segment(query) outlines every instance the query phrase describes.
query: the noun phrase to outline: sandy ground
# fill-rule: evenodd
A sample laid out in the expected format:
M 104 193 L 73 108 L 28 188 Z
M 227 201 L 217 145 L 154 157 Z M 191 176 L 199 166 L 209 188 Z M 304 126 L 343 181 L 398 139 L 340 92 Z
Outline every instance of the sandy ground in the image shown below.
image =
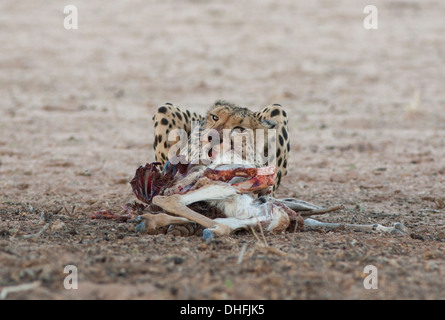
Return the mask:
M 444 1 L 373 1 L 379 11 L 379 30 L 364 30 L 363 25 L 365 1 L 255 1 L 255 5 L 242 1 L 129 1 L 107 4 L 101 1 L 71 1 L 79 10 L 79 30 L 64 30 L 63 4 L 59 1 L 22 1 L 4 0 L 0 7 L 0 288 L 32 283 L 31 288 L 6 295 L 6 299 L 122 299 L 137 298 L 160 299 L 444 299 L 445 275 L 445 49 L 443 13 L 445 9 Z M 283 180 L 278 196 L 295 197 L 321 205 L 345 205 L 342 211 L 321 216 L 319 220 L 386 224 L 401 222 L 411 231 L 405 236 L 347 232 L 308 232 L 267 236 L 268 245 L 284 252 L 283 256 L 259 247 L 257 239 L 247 231 L 207 244 L 198 237 L 149 236 L 136 234 L 133 224 L 89 219 L 89 214 L 100 209 L 119 210 L 119 206 L 135 199 L 128 183 L 138 166 L 154 160 L 152 117 L 157 107 L 167 101 L 201 113 L 220 97 L 257 110 L 271 103 L 281 103 L 290 113 L 291 159 L 289 173 Z M 78 267 L 79 290 L 66 290 L 63 285 L 66 265 Z M 378 289 L 365 290 L 363 270 L 369 264 L 378 269 Z M 49 228 L 36 237 L 26 237 L 42 230 L 41 212 L 52 213 Z M 244 245 L 246 250 L 240 264 L 238 259 Z

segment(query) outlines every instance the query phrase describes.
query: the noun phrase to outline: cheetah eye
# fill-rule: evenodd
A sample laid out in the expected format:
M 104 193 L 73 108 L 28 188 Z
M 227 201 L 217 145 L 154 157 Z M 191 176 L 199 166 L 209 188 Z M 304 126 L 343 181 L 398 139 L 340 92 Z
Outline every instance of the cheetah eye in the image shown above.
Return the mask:
M 213 121 L 215 121 L 215 122 L 219 120 L 219 117 L 215 115 L 212 114 L 211 116 Z
M 236 127 L 233 129 L 241 133 L 242 133 L 246 131 L 246 129 L 242 127 Z

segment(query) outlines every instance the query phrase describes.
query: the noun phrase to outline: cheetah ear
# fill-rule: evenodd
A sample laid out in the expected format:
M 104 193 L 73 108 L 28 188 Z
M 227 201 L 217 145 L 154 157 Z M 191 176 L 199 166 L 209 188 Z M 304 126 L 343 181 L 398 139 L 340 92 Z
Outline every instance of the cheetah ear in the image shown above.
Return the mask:
M 277 121 L 272 119 L 268 119 L 266 120 L 262 120 L 260 121 L 265 128 L 267 129 L 271 129 L 276 128 L 278 123 L 277 122 Z

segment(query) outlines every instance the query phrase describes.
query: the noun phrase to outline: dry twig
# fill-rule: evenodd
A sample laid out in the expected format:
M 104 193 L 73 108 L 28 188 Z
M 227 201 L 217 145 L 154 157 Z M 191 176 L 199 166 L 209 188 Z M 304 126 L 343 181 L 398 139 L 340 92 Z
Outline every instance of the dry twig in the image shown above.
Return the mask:
M 238 258 L 237 264 L 241 264 L 244 255 L 247 247 L 247 243 L 246 245 L 245 243 L 241 249 L 240 254 Z
M 37 238 L 39 237 L 49 228 L 50 224 L 51 223 L 46 223 L 43 227 L 38 233 L 27 235 L 24 236 L 25 239 L 34 238 L 34 237 Z

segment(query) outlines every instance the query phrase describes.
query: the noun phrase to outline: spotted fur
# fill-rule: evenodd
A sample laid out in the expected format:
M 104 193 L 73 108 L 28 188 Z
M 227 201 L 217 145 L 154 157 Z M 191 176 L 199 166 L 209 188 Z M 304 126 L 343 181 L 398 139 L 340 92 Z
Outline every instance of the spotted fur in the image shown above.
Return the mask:
M 174 129 L 183 129 L 191 139 L 196 139 L 198 135 L 205 135 L 208 130 L 213 129 L 219 132 L 222 139 L 224 139 L 223 130 L 228 128 L 231 133 L 238 134 L 242 134 L 245 130 L 270 129 L 276 129 L 276 147 L 275 164 L 277 168 L 277 177 L 273 190 L 276 191 L 282 179 L 287 173 L 288 158 L 290 146 L 289 142 L 288 125 L 288 117 L 286 112 L 279 104 L 275 104 L 268 106 L 257 112 L 253 112 L 246 108 L 238 106 L 228 102 L 219 100 L 209 109 L 204 117 L 188 110 L 180 108 L 169 103 L 165 104 L 159 108 L 153 118 L 155 130 L 154 142 L 155 156 L 156 160 L 163 164 L 167 161 L 170 148 L 177 143 L 179 138 L 175 141 L 168 141 L 168 135 Z M 192 154 L 189 161 L 196 159 L 198 150 L 190 150 L 190 142 L 188 151 Z M 199 126 L 197 131 L 191 132 L 192 128 L 191 121 L 199 121 Z M 256 150 L 250 150 L 243 150 L 243 156 L 249 156 Z M 268 150 L 265 148 L 264 154 L 268 155 Z

